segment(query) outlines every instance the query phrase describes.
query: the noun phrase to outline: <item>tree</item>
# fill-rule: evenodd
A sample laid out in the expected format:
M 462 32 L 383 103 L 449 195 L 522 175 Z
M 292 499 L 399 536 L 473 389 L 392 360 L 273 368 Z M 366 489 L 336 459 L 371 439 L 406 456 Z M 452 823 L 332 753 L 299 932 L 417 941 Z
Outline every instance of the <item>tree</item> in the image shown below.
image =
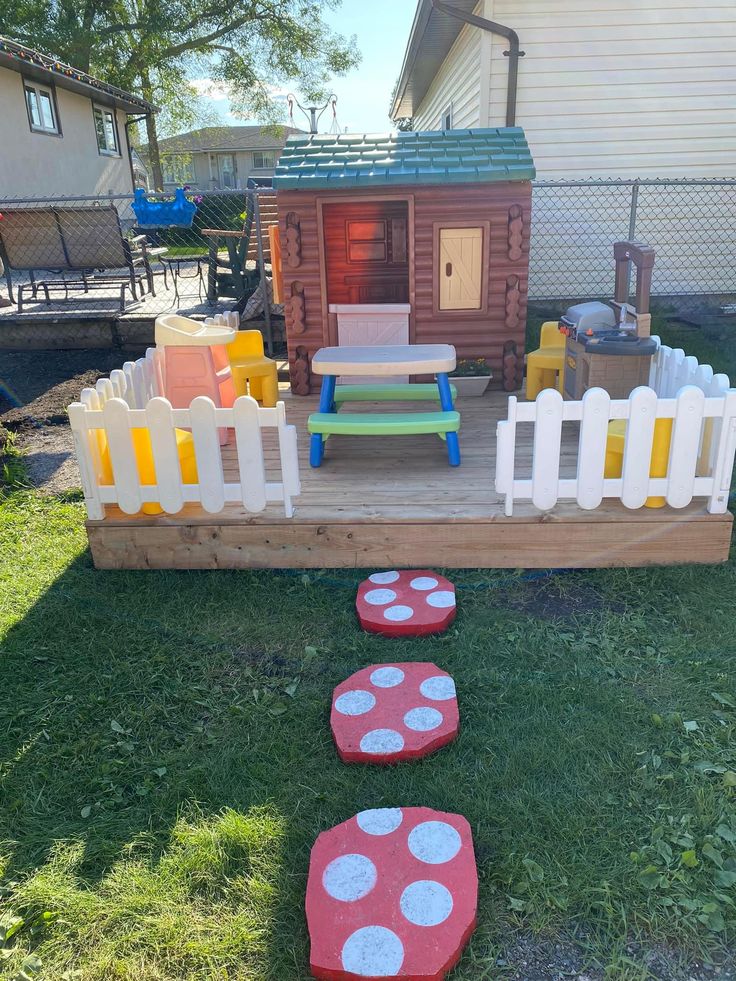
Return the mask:
M 343 74 L 360 62 L 355 36 L 347 38 L 330 30 L 324 15 L 341 4 L 341 0 L 159 0 L 0 0 L 0 34 L 37 49 L 143 97 L 162 108 L 160 115 L 146 118 L 148 151 L 155 187 L 163 187 L 158 135 L 188 126 L 199 116 L 196 94 L 189 81 L 197 73 L 226 85 L 233 113 L 271 123 L 283 121 L 283 109 L 273 99 L 274 88 L 287 83 L 299 88 L 309 100 L 325 97 L 330 76 Z

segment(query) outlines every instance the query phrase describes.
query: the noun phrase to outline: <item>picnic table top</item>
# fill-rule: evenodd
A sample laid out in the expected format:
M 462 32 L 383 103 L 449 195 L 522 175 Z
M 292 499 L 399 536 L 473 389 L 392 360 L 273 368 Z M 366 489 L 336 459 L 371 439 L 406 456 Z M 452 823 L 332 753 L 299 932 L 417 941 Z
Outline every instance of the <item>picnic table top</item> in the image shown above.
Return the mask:
M 456 366 L 456 353 L 453 345 L 443 344 L 346 346 L 322 348 L 312 358 L 311 366 L 314 373 L 324 375 L 382 376 L 445 373 L 452 371 Z

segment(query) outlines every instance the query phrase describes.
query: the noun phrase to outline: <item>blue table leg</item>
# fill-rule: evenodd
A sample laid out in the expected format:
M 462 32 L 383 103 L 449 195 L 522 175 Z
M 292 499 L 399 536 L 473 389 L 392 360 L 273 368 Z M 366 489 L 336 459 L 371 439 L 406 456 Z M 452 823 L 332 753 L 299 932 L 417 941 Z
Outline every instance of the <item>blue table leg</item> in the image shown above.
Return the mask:
M 437 373 L 437 383 L 439 392 L 441 407 L 442 411 L 452 411 L 454 408 L 449 380 L 446 373 Z M 461 461 L 458 434 L 455 432 L 448 432 L 446 435 L 446 442 L 448 453 L 448 458 L 450 466 L 459 466 Z
M 333 413 L 335 410 L 334 398 L 335 392 L 336 376 L 325 375 L 322 380 L 319 407 L 319 413 Z M 323 456 L 323 448 L 324 442 L 322 434 L 315 433 L 311 435 L 310 446 L 310 465 L 314 468 L 318 468 L 321 464 Z

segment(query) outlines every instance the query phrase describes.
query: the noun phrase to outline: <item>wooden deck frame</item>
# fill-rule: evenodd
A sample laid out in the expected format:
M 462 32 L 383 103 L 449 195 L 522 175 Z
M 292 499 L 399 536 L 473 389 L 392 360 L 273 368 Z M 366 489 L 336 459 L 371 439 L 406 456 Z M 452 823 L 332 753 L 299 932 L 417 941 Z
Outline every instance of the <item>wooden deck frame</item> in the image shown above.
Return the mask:
M 362 437 L 330 437 L 323 466 L 316 471 L 309 468 L 305 419 L 316 403 L 313 397 L 288 399 L 287 417 L 298 429 L 302 489 L 293 518 L 285 518 L 274 505 L 255 515 L 234 504 L 214 516 L 191 504 L 175 515 L 127 515 L 108 505 L 103 520 L 86 522 L 94 564 L 103 569 L 330 568 L 422 567 L 533 568 L 636 566 L 722 562 L 728 558 L 732 526 L 732 514 L 708 514 L 703 498 L 682 509 L 627 509 L 612 500 L 589 512 L 566 502 L 543 514 L 530 505 L 517 504 L 512 518 L 503 515 L 503 499 L 494 492 L 495 422 L 506 414 L 507 396 L 498 391 L 481 398 L 460 399 L 462 464 L 457 470 L 447 467 L 445 448 L 435 436 L 398 437 L 391 440 Z M 562 471 L 574 467 L 577 441 L 574 423 L 563 438 Z M 236 465 L 228 447 L 222 455 L 225 470 Z M 520 468 L 531 459 L 531 444 L 525 449 L 522 441 Z M 266 444 L 266 468 L 276 448 Z

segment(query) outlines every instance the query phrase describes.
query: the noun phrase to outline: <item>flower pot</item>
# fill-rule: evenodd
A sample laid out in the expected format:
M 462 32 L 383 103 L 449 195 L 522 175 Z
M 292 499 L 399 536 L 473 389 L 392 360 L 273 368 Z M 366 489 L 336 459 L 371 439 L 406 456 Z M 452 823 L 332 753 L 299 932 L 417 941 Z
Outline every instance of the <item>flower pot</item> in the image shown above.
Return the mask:
M 469 376 L 451 377 L 450 382 L 457 388 L 458 397 L 475 396 L 482 396 L 485 392 L 490 382 L 492 376 L 489 374 L 482 376 Z

